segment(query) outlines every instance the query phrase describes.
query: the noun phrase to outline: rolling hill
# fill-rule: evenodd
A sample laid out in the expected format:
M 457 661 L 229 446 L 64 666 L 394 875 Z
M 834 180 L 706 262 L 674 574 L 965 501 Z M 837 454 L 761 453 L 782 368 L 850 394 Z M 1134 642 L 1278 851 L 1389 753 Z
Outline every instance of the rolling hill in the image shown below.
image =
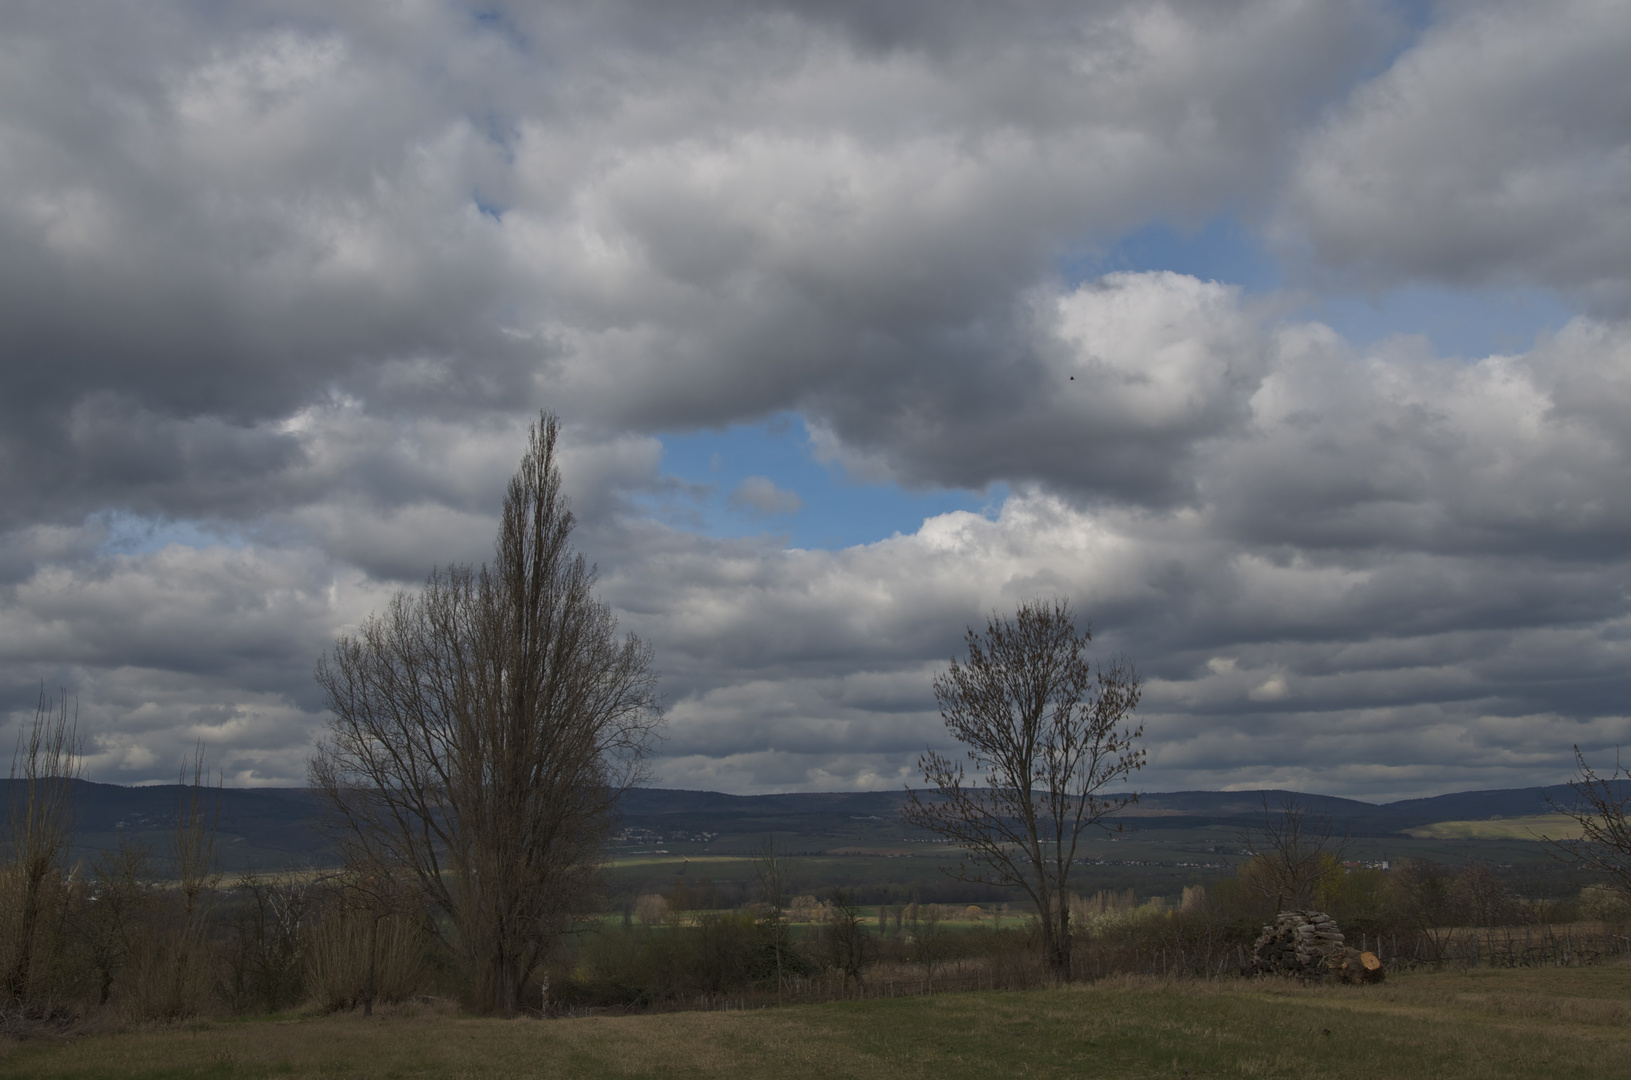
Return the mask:
M 775 831 L 794 850 L 903 840 L 911 836 L 898 820 L 903 791 L 742 795 L 642 787 L 624 795 L 620 847 L 679 842 L 728 849 Z M 222 788 L 217 844 L 223 867 L 230 870 L 324 863 L 331 858 L 329 843 L 318 827 L 320 807 L 312 791 L 301 788 Z M 1437 823 L 1540 816 L 1573 799 L 1568 786 L 1462 792 L 1381 804 L 1334 797 L 1294 793 L 1306 807 L 1330 817 L 1335 829 L 1356 837 L 1393 837 Z M 76 851 L 83 856 L 115 847 L 122 836 L 166 851 L 183 789 L 176 785 L 134 787 L 75 781 Z M 1124 815 L 1126 825 L 1141 832 L 1212 827 L 1239 830 L 1261 825 L 1265 803 L 1274 812 L 1292 792 L 1267 790 L 1226 792 L 1194 791 L 1148 793 Z M 13 781 L 0 780 L 8 807 Z

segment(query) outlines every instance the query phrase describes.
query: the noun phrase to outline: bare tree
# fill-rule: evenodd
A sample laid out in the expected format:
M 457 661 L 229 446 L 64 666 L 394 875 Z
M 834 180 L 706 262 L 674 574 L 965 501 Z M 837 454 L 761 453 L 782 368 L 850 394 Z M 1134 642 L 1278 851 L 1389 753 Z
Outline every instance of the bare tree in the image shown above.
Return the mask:
M 926 989 L 933 992 L 933 977 L 945 954 L 945 932 L 940 905 L 913 902 L 907 910 L 906 919 L 909 930 L 907 942 L 909 958 L 923 965 L 926 975 Z
M 784 971 L 784 950 L 788 945 L 788 929 L 785 917 L 786 897 L 786 864 L 776 853 L 773 833 L 767 835 L 760 857 L 754 864 L 761 900 L 767 908 L 762 924 L 770 932 L 776 965 L 778 1006 L 783 1005 Z
M 229 990 L 236 1010 L 245 1011 L 253 1003 L 269 1014 L 300 999 L 307 956 L 305 949 L 316 891 L 312 880 L 305 874 L 292 870 L 267 875 L 251 870 L 240 873 L 232 887 L 243 899 L 233 926 Z
M 39 939 L 53 888 L 61 884 L 64 858 L 74 835 L 74 783 L 80 775 L 81 742 L 77 732 L 77 716 L 70 717 L 66 692 L 54 704 L 46 698 L 42 684 L 34 721 L 18 737 L 7 787 L 6 860 L 3 871 L 9 950 L 4 974 L 7 999 L 28 1002 L 35 979 Z
M 555 460 L 559 421 L 547 413 L 532 429 L 526 453 L 506 495 L 493 566 L 437 569 L 419 594 L 397 593 L 386 610 L 338 641 L 316 670 L 333 718 L 309 768 L 312 785 L 325 793 L 352 864 L 400 866 L 470 972 L 475 1007 L 508 1015 L 517 1011 L 523 986 L 589 894 L 610 813 L 620 792 L 643 776 L 644 753 L 660 719 L 650 648 L 632 635 L 619 640 L 611 610 L 594 596 L 595 572 L 569 544 L 573 523 Z
M 1631 769 L 1625 768 L 1616 752 L 1613 770 L 1606 775 L 1597 773 L 1586 761 L 1580 749 L 1576 744 L 1577 779 L 1569 783 L 1574 797 L 1564 803 L 1548 798 L 1554 810 L 1574 820 L 1579 829 L 1578 837 L 1562 839 L 1545 838 L 1559 856 L 1605 876 L 1611 886 L 1627 899 L 1631 900 L 1631 806 Z
M 1434 964 L 1444 963 L 1466 913 L 1459 907 L 1454 878 L 1440 865 L 1425 859 L 1402 860 L 1392 872 L 1389 882 L 1390 899 L 1396 915 L 1413 927 L 1427 946 Z
M 1146 753 L 1135 745 L 1143 726 L 1123 726 L 1140 701 L 1140 683 L 1130 663 L 1120 658 L 1094 666 L 1083 655 L 1091 633 L 1077 630 L 1068 600 L 1022 603 L 1012 621 L 993 614 L 983 635 L 967 629 L 967 662 L 952 660 L 949 670 L 935 679 L 934 690 L 947 730 L 966 747 L 973 779 L 962 764 L 931 749 L 918 761 L 929 790 L 909 792 L 902 814 L 906 823 L 928 829 L 962 847 L 963 861 L 945 871 L 960 880 L 1016 887 L 1027 893 L 1038 915 L 1045 957 L 1058 978 L 1070 979 L 1071 936 L 1066 892 L 1083 832 L 1137 800 L 1134 794 L 1101 795 L 1105 787 L 1141 769 Z
M 875 951 L 863 925 L 859 909 L 856 905 L 852 894 L 842 888 L 834 887 L 830 893 L 830 906 L 821 931 L 820 942 L 827 967 L 841 974 L 847 984 L 851 980 L 858 984 L 864 984 L 864 972 Z
M 222 877 L 216 865 L 215 846 L 220 813 L 222 781 L 219 777 L 211 785 L 205 765 L 205 748 L 201 742 L 180 768 L 174 842 L 173 870 L 177 894 L 175 924 L 168 940 L 170 979 L 164 1015 L 177 1018 L 198 1012 L 213 989 L 213 977 L 209 968 L 209 923 Z
M 1487 862 L 1475 861 L 1465 865 L 1456 875 L 1452 887 L 1454 907 L 1461 913 L 1461 922 L 1465 925 L 1476 927 L 1508 926 L 1524 920 L 1527 910 L 1516 901 L 1506 884 Z
M 1282 795 L 1279 810 L 1271 810 L 1267 795 L 1263 796 L 1263 823 L 1260 830 L 1243 832 L 1241 839 L 1257 856 L 1245 877 L 1264 897 L 1273 901 L 1276 911 L 1309 908 L 1315 904 L 1322 878 L 1340 863 L 1348 842 L 1347 834 L 1337 835 L 1330 815 L 1313 809 L 1292 792 Z
M 155 900 L 153 880 L 156 876 L 151 848 L 121 835 L 115 850 L 102 852 L 92 861 L 88 884 L 90 903 L 82 905 L 79 932 L 95 974 L 98 1004 L 104 1006 L 110 1001 L 115 982 L 141 953 L 143 930 L 148 925 Z

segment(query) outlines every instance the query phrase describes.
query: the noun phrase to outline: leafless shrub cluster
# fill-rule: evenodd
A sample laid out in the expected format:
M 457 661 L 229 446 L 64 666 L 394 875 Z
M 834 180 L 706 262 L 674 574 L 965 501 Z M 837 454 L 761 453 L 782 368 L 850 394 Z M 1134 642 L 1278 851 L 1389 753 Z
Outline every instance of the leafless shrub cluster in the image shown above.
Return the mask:
M 89 861 L 67 862 L 74 831 L 73 802 L 80 766 L 80 743 L 65 695 L 51 703 L 42 696 L 34 721 L 18 741 L 11 770 L 4 864 L 0 868 L 0 954 L 4 959 L 4 1006 L 8 1017 L 20 1022 L 52 1022 L 92 1007 L 112 1009 L 131 1018 L 176 1018 L 213 1008 L 217 991 L 217 950 L 210 938 L 211 917 L 220 889 L 213 858 L 215 797 L 205 781 L 202 749 L 183 772 L 172 850 L 163 859 L 145 847 L 126 843 Z
M 63 864 L 73 833 L 73 785 L 79 775 L 80 742 L 65 694 L 54 704 L 46 699 L 43 688 L 33 722 L 19 737 L 10 773 L 4 865 L 0 870 L 0 959 L 5 1005 L 14 1012 L 32 1006 L 47 1013 L 68 988 L 72 933 L 66 917 L 71 884 Z
M 380 915 L 361 907 L 341 905 L 313 925 L 305 943 L 305 997 L 318 1007 L 330 1010 L 350 1010 L 360 1006 L 370 1014 L 375 1002 L 399 1003 L 421 993 L 426 989 L 427 935 L 421 919 L 401 912 Z

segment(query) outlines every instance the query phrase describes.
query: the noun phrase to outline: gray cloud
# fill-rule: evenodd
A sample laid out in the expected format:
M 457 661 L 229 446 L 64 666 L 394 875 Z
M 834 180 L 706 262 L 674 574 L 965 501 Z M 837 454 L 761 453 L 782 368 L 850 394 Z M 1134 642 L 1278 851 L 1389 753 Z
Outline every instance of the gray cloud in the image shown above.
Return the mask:
M 381 14 L 368 5 L 166 6 L 139 15 L 60 5 L 10 13 L 1 121 L 0 344 L 15 391 L 2 415 L 11 522 L 72 521 L 111 502 L 158 515 L 253 517 L 280 496 L 296 506 L 311 495 L 280 484 L 303 448 L 282 426 L 337 396 L 387 424 L 405 416 L 488 425 L 546 401 L 587 422 L 645 430 L 731 422 L 793 405 L 819 414 L 864 448 L 932 383 L 941 408 L 1026 397 L 1040 362 L 1029 355 L 1029 291 L 1052 275 L 1056 259 L 1157 214 L 1197 220 L 1248 194 L 1289 150 L 1288 127 L 1377 53 L 1391 29 L 1365 5 L 1243 3 L 1229 6 L 1037 5 L 999 18 L 978 8 L 882 18 L 853 7 L 723 6 L 678 20 L 664 5 L 529 6 L 479 19 L 455 4 Z
M 1453 8 L 1411 42 L 1381 4 L 1309 3 L 498 5 L 266 4 L 18 7 L 0 21 L 0 711 L 26 719 L 41 680 L 78 694 L 98 779 L 164 780 L 199 737 L 238 782 L 297 781 L 321 711 L 310 667 L 333 638 L 439 563 L 484 559 L 527 421 L 545 404 L 567 417 L 566 472 L 586 549 L 626 626 L 655 642 L 672 710 L 664 780 L 742 790 L 896 785 L 940 729 L 927 684 L 970 622 L 1031 595 L 1073 594 L 1107 653 L 1126 651 L 1146 673 L 1156 785 L 1284 784 L 1367 795 L 1558 779 L 1573 742 L 1600 749 L 1626 737 L 1628 329 L 1621 316 L 1624 131 L 1616 8 L 1537 18 L 1522 7 Z M 1152 220 L 1192 226 L 1225 212 L 1268 222 L 1319 281 L 1516 281 L 1559 290 L 1586 314 L 1516 355 L 1446 360 L 1408 337 L 1362 348 L 1288 312 L 1290 301 L 1175 273 L 1113 273 L 1078 286 L 1061 271 Z M 942 514 L 913 533 L 837 552 L 785 550 L 771 539 L 715 540 L 652 518 L 650 500 L 699 494 L 661 471 L 659 433 L 753 421 L 797 410 L 824 457 L 856 476 L 919 488 L 1008 486 L 993 514 Z M 738 504 L 787 514 L 799 498 L 766 475 L 736 490 Z
M 795 513 L 803 506 L 803 501 L 796 492 L 779 487 L 767 477 L 755 475 L 745 478 L 731 493 L 728 501 L 732 507 L 745 509 L 763 515 L 783 515 Z
M 1519 3 L 1448 5 L 1442 23 L 1432 27 L 1379 78 L 1363 86 L 1309 140 L 1293 175 L 1282 227 L 1287 244 L 1305 243 L 1317 264 L 1374 286 L 1412 277 L 1460 284 L 1507 280 L 1567 289 L 1607 313 L 1631 312 L 1631 92 L 1621 74 L 1631 62 L 1631 14 L 1622 5 L 1582 0 L 1543 7 Z
M 985 363 L 968 371 L 927 369 L 911 392 L 887 403 L 857 392 L 834 401 L 823 436 L 833 456 L 863 475 L 886 476 L 911 484 L 979 487 L 996 480 L 1038 481 L 1084 496 L 1106 496 L 1158 506 L 1193 497 L 1191 460 L 1202 442 L 1242 430 L 1267 359 L 1251 313 L 1241 309 L 1235 289 L 1174 274 L 1117 274 L 1062 295 L 1051 290 L 1034 294 L 1021 359 Z
M 657 644 L 673 721 L 662 768 L 668 782 L 749 789 L 894 784 L 939 729 L 927 687 L 934 668 L 957 650 L 963 625 L 1029 596 L 1070 593 L 1093 620 L 1103 652 L 1133 655 L 1151 682 L 1147 705 L 1159 776 L 1171 784 L 1284 781 L 1361 794 L 1412 793 L 1433 775 L 1491 782 L 1557 775 L 1573 740 L 1601 746 L 1626 736 L 1627 559 L 1607 542 L 1624 526 L 1610 515 L 1625 449 L 1601 423 L 1612 412 L 1615 362 L 1625 351 L 1614 326 L 1581 322 L 1526 355 L 1451 366 L 1387 345 L 1361 355 L 1317 325 L 1247 320 L 1230 296 L 1155 274 L 1084 292 L 1091 300 L 1147 285 L 1178 308 L 1138 305 L 1135 329 L 1186 328 L 1194 363 L 1225 365 L 1206 320 L 1237 327 L 1264 361 L 1244 414 L 1188 459 L 1190 500 L 1168 508 L 1078 502 L 1039 486 L 1014 492 L 994 519 L 964 512 L 933 518 L 917 533 L 837 552 L 785 550 L 765 541 L 711 541 L 609 507 L 586 518 L 582 538 L 625 625 Z M 476 559 L 492 530 L 490 514 L 448 519 L 445 534 L 401 508 L 315 503 L 301 514 L 339 513 L 322 550 L 172 546 L 128 556 L 97 554 L 105 529 L 83 538 L 38 529 L 17 556 L 35 567 L 7 590 L 6 669 L 54 663 L 107 720 L 95 760 L 108 776 L 162 769 L 163 754 L 207 733 L 246 776 L 294 777 L 319 705 L 308 680 L 310 663 L 335 634 L 381 603 L 391 587 L 347 566 L 399 562 L 426 567 L 462 541 Z M 567 468 L 602 488 L 635 485 L 656 462 L 617 443 L 575 442 Z M 1149 415 L 1182 417 L 1207 378 L 1188 368 L 1182 378 L 1149 380 Z M 499 487 L 519 436 L 461 443 Z M 1591 395 L 1571 382 L 1574 372 L 1596 372 Z
M 1626 708 L 1627 528 L 1617 494 L 1630 463 L 1612 417 L 1628 347 L 1620 325 L 1579 321 L 1525 355 L 1451 363 L 1394 341 L 1360 353 L 1320 325 L 1252 318 L 1229 292 L 1152 275 L 1123 277 L 1069 299 L 1088 304 L 1143 290 L 1160 302 L 1132 304 L 1118 335 L 1148 357 L 1141 334 L 1172 334 L 1179 374 L 1165 379 L 1158 363 L 1129 391 L 1102 366 L 1078 381 L 1134 420 L 1186 416 L 1237 353 L 1260 358 L 1240 415 L 1196 443 L 1183 465 L 1189 498 L 1168 508 L 1078 502 L 1040 487 L 1012 495 L 996 520 L 960 513 L 931 520 L 920 533 L 841 552 L 785 552 L 651 535 L 636 542 L 663 567 L 663 591 L 637 624 L 661 646 L 674 694 L 675 767 L 696 782 L 728 775 L 733 783 L 772 788 L 805 769 L 800 785 L 819 786 L 842 755 L 876 747 L 848 760 L 854 783 L 875 783 L 939 735 L 927 688 L 932 667 L 957 651 L 960 627 L 1027 597 L 1065 591 L 1092 617 L 1105 651 L 1131 654 L 1150 678 L 1148 709 L 1160 784 L 1260 783 L 1264 776 L 1362 795 L 1422 791 L 1428 760 L 1472 784 L 1567 774 L 1570 744 L 1608 745 L 1631 734 Z M 855 672 L 899 686 L 899 708 L 877 703 L 857 716 L 844 695 Z M 785 745 L 762 747 L 764 717 L 787 715 Z M 616 596 L 642 577 L 640 556 L 607 584 Z M 1218 348 L 1215 322 L 1235 329 L 1232 348 Z

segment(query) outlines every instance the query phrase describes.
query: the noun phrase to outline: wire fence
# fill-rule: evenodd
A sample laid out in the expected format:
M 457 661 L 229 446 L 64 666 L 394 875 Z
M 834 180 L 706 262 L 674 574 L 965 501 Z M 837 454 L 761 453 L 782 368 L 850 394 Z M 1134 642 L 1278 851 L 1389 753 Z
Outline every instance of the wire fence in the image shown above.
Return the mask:
M 1387 971 L 1453 968 L 1589 967 L 1616 958 L 1631 957 L 1631 927 L 1616 924 L 1582 923 L 1562 925 L 1427 928 L 1413 933 L 1357 934 L 1347 940 L 1347 946 L 1378 955 Z M 1239 977 L 1251 974 L 1250 948 L 1240 942 L 1209 942 L 1137 947 L 1097 941 L 1078 951 L 1072 972 L 1079 978 L 1093 979 L 1132 973 L 1170 977 L 1213 978 Z
M 1468 968 L 1581 967 L 1595 965 L 1609 959 L 1631 955 L 1631 936 L 1624 927 L 1587 924 L 1556 926 L 1461 928 L 1427 931 L 1416 936 L 1406 949 L 1395 951 L 1390 960 L 1394 966 L 1406 969 L 1425 966 L 1450 966 Z

